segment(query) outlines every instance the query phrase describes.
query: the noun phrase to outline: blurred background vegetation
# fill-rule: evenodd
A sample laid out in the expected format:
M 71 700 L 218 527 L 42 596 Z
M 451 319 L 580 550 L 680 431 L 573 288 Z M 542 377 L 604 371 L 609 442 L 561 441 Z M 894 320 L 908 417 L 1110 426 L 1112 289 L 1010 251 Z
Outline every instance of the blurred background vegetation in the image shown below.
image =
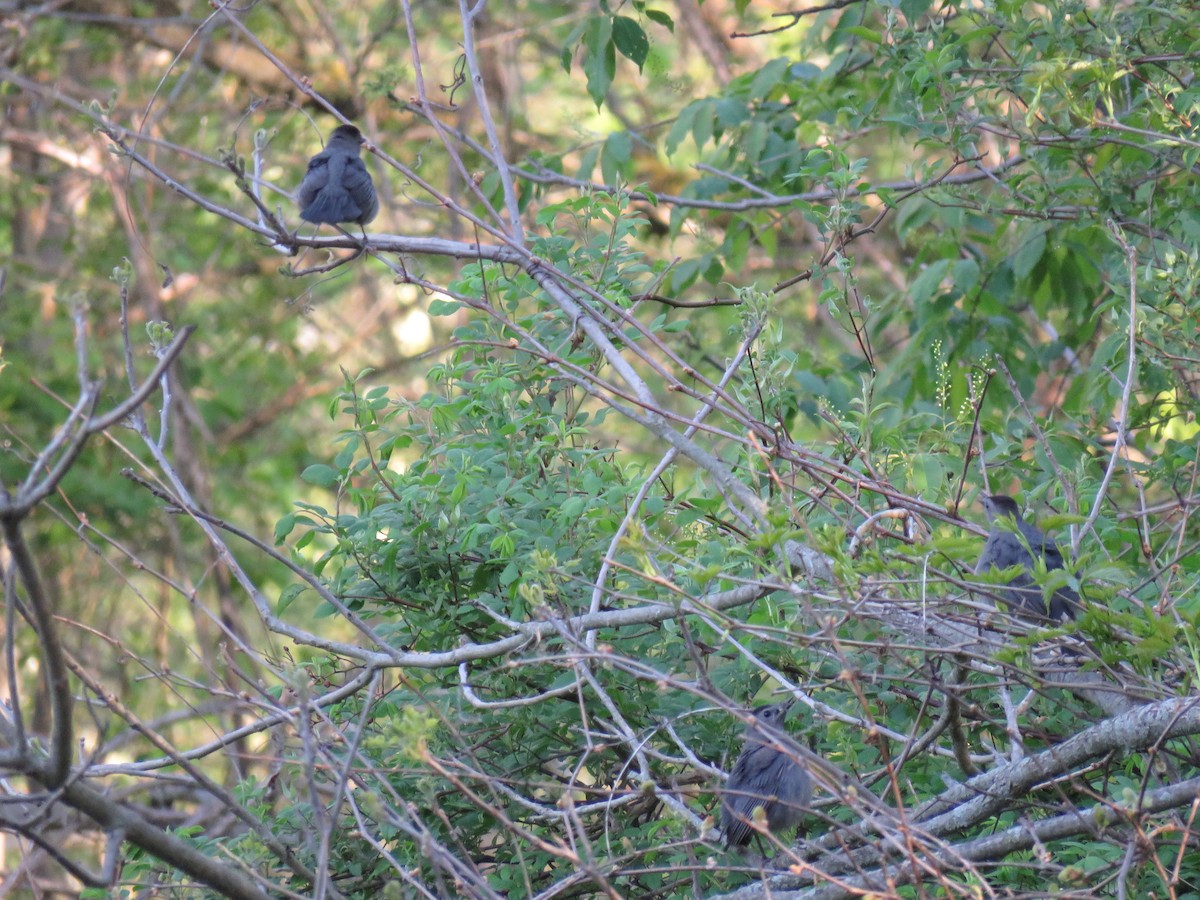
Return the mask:
M 792 733 L 848 778 L 827 777 L 808 825 L 810 848 L 787 855 L 811 896 L 935 893 L 1179 896 L 1200 890 L 1188 795 L 1152 795 L 1197 777 L 1187 743 L 1129 737 L 1113 724 L 1123 711 L 1070 688 L 1096 678 L 1130 706 L 1195 695 L 1199 350 L 1196 83 L 1200 7 L 1193 3 L 843 1 L 807 9 L 741 0 L 455 4 L 118 4 L 101 2 L 8 6 L 1 35 L 0 479 L 12 498 L 80 394 L 80 358 L 106 410 L 128 396 L 127 353 L 143 378 L 175 329 L 196 326 L 162 391 L 141 407 L 154 441 L 120 424 L 95 435 L 43 503 L 2 516 L 27 539 L 73 666 L 74 771 L 140 816 L 271 891 L 306 896 L 687 896 L 766 888 L 759 861 L 720 850 L 706 821 L 739 742 L 730 710 L 785 690 L 803 699 Z M 178 896 L 219 887 L 134 838 L 104 867 L 107 826 L 43 794 L 6 758 L 12 815 L 0 823 L 6 892 L 71 893 L 112 884 Z M 1015 493 L 1074 560 L 1057 578 L 1083 588 L 1089 610 L 1067 628 L 1068 685 L 1046 674 L 1044 630 L 1000 616 L 974 578 L 982 491 Z M 296 274 L 350 255 L 304 224 L 297 258 L 286 256 L 239 182 L 239 166 L 292 230 L 301 225 L 289 195 L 340 116 L 362 129 L 382 204 L 370 253 L 318 273 Z M 5 703 L 34 735 L 55 730 L 42 627 L 25 622 L 31 590 L 16 575 L 8 548 Z M 1092 727 L 1097 749 L 995 790 L 1004 802 L 941 830 L 919 831 L 927 802 L 958 782 L 1001 770 Z M 893 858 L 855 857 L 865 788 L 908 824 L 880 827 Z M 1098 808 L 1114 822 L 1035 837 L 1031 823 Z M 959 642 L 893 617 L 906 611 L 973 631 Z M 821 553 L 828 579 L 796 569 L 795 545 Z M 1028 839 L 977 851 L 975 842 L 1024 827 Z M 472 256 L 472 242 L 514 252 Z

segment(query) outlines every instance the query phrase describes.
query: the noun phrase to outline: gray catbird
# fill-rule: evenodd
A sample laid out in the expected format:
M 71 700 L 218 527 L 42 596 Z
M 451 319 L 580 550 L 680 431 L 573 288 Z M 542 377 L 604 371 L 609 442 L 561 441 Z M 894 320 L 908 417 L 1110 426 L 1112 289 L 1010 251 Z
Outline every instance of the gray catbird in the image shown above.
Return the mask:
M 373 182 L 360 155 L 363 139 L 359 129 L 343 124 L 334 130 L 325 149 L 311 158 L 305 176 L 296 194 L 301 218 L 309 222 L 331 224 L 355 222 L 363 227 L 376 216 L 379 206 Z
M 795 700 L 755 708 L 752 712 L 754 719 L 745 730 L 743 748 L 735 763 L 722 797 L 722 825 L 726 847 L 747 845 L 755 832 L 751 824 L 756 810 L 761 806 L 769 830 L 776 832 L 796 827 L 809 804 L 812 793 L 812 783 L 808 772 L 798 760 L 795 748 L 782 730 L 786 716 Z
M 1011 608 L 1023 610 L 1056 620 L 1075 617 L 1079 604 L 1079 595 L 1067 586 L 1059 587 L 1051 597 L 1048 609 L 1041 589 L 1032 576 L 1035 555 L 1043 560 L 1048 571 L 1065 567 L 1063 556 L 1054 542 L 1035 526 L 1028 523 L 1021 516 L 1016 502 L 1010 497 L 1002 495 L 984 496 L 982 501 L 985 512 L 992 527 L 975 568 L 977 574 L 986 572 L 993 567 L 1003 569 L 1018 565 L 1024 570 L 1008 581 L 1005 589 L 999 592 Z M 1005 519 L 1012 520 L 1008 529 L 998 523 Z

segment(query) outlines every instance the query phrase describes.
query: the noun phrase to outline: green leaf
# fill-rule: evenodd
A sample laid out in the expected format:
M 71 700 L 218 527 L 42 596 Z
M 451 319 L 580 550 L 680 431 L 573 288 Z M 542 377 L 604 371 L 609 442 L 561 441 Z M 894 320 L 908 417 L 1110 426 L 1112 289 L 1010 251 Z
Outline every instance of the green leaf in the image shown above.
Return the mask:
M 1012 269 L 1015 276 L 1019 279 L 1024 279 L 1028 277 L 1042 257 L 1046 247 L 1046 234 L 1044 230 L 1028 236 L 1022 245 L 1012 257 Z
M 276 604 L 276 614 L 282 615 L 294 601 L 298 597 L 308 589 L 308 585 L 302 583 L 289 585 L 282 591 Z
M 291 532 L 295 526 L 297 519 L 297 513 L 289 513 L 279 520 L 275 526 L 274 535 L 274 541 L 276 545 L 281 544 Z
M 749 95 L 753 98 L 762 98 L 766 96 L 780 84 L 786 76 L 791 63 L 789 59 L 780 57 L 772 60 L 765 64 L 754 76 L 750 84 Z
M 673 155 L 683 140 L 689 136 L 693 129 L 695 118 L 700 107 L 701 101 L 693 101 L 682 109 L 676 117 L 664 143 L 665 150 L 668 155 Z
M 330 488 L 336 485 L 340 477 L 340 472 L 329 465 L 321 464 L 314 464 L 305 468 L 301 474 L 301 478 L 307 482 L 316 486 Z
M 914 304 L 928 301 L 939 288 L 949 266 L 949 261 L 941 258 L 925 268 L 911 284 L 908 293 L 910 302 Z
M 615 46 L 622 54 L 636 64 L 641 72 L 649 51 L 649 40 L 641 25 L 634 19 L 624 16 L 618 16 L 613 19 L 612 26 L 612 39 Z
M 819 79 L 824 75 L 823 71 L 819 66 L 807 61 L 792 63 L 788 71 L 792 79 L 803 81 L 814 81 Z
M 650 20 L 667 27 L 669 31 L 674 32 L 674 23 L 672 17 L 666 13 L 658 10 L 645 10 L 645 14 Z
M 588 498 L 584 496 L 576 496 L 570 498 L 562 504 L 560 512 L 561 516 L 565 519 L 570 520 L 576 519 L 584 513 L 588 506 Z
M 873 43 L 882 44 L 883 38 L 879 32 L 862 26 L 855 25 L 844 29 L 849 33 L 865 39 Z
M 615 132 L 607 137 L 604 143 L 600 158 L 602 177 L 605 183 L 615 185 L 620 181 L 624 168 L 630 161 L 632 154 L 632 142 L 627 132 Z
M 906 18 L 910 23 L 915 22 L 922 16 L 923 16 L 932 4 L 932 0 L 900 0 L 900 8 Z
M 578 23 L 572 30 L 563 45 L 563 49 L 561 53 L 561 63 L 565 71 L 569 73 L 571 70 L 571 65 L 575 50 L 588 24 L 586 20 Z
M 951 275 L 952 280 L 959 291 L 966 293 L 972 290 L 978 282 L 980 271 L 979 264 L 972 259 L 964 259 L 956 262 L 953 267 Z
M 580 179 L 590 180 L 593 171 L 598 161 L 601 148 L 595 144 L 588 148 L 580 155 L 579 164 L 576 174 Z
M 612 20 L 604 16 L 596 16 L 591 19 L 584 33 L 583 44 L 587 51 L 584 68 L 587 79 L 587 90 L 597 108 L 601 106 L 611 86 L 615 73 L 615 50 L 612 40 Z

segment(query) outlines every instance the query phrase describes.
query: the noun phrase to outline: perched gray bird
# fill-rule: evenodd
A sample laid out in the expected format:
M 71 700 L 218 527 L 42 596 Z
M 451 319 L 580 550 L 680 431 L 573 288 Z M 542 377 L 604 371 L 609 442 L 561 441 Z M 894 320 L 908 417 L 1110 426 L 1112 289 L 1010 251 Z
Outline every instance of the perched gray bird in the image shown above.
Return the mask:
M 1066 585 L 1057 589 L 1050 599 L 1048 608 L 1041 589 L 1032 576 L 1035 555 L 1043 560 L 1047 570 L 1062 569 L 1065 561 L 1057 546 L 1040 529 L 1024 520 L 1015 501 L 1004 494 L 983 497 L 982 504 L 992 527 L 975 568 L 975 574 L 983 573 L 994 567 L 1001 570 L 1018 565 L 1024 570 L 1007 582 L 1006 588 L 999 592 L 1012 609 L 1019 609 L 1056 620 L 1073 619 L 1079 607 L 1079 595 Z M 1005 519 L 1012 520 L 1012 525 L 1007 529 L 998 523 Z
M 794 828 L 808 807 L 812 796 L 812 783 L 808 772 L 798 760 L 794 745 L 781 729 L 794 700 L 759 707 L 751 711 L 754 719 L 745 730 L 743 747 L 736 761 L 722 796 L 722 825 L 726 847 L 747 845 L 755 832 L 751 824 L 756 809 L 762 807 L 769 830 L 776 832 Z
M 301 218 L 309 222 L 331 224 L 355 222 L 363 227 L 377 215 L 379 205 L 372 179 L 360 155 L 360 148 L 364 141 L 360 131 L 353 126 L 341 125 L 333 131 L 325 148 L 310 160 L 306 174 L 296 193 Z

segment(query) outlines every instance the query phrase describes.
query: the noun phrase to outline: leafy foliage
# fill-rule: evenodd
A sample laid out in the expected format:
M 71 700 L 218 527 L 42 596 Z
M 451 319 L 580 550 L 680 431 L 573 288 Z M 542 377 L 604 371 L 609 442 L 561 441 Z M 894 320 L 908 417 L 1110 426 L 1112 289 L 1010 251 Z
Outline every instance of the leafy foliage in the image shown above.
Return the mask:
M 1185 895 L 1200 879 L 1189 810 L 1196 792 L 1197 383 L 1196 10 L 1179 4 L 853 2 L 772 14 L 745 2 L 578 4 L 524 0 L 463 18 L 450 6 L 215 13 L 209 24 L 23 11 L 0 72 L 12 112 L 0 231 L 11 250 L 0 375 L 5 589 L 10 657 L 1 734 L 9 808 L 38 812 L 0 820 L 24 841 L 4 868 L 72 877 L 88 889 L 259 896 L 263 886 L 312 896 L 701 896 L 749 886 L 833 895 Z M 785 692 L 802 700 L 797 752 L 821 786 L 801 845 L 763 834 L 782 874 L 718 848 L 711 817 L 741 730 L 737 707 Z M 1066 625 L 1016 620 L 996 603 L 1003 576 L 973 572 L 981 532 L 971 502 L 982 491 L 1011 493 L 1069 552 L 1067 569 L 1035 573 L 1046 591 L 1069 584 L 1087 597 L 1084 613 Z M 332 124 L 305 120 L 320 108 L 354 114 L 385 202 L 377 234 L 294 232 L 286 195 Z M 122 867 L 99 871 L 107 834 L 123 835 Z M 82 865 L 61 868 L 61 822 Z M 158 360 L 171 372 L 138 393 Z

